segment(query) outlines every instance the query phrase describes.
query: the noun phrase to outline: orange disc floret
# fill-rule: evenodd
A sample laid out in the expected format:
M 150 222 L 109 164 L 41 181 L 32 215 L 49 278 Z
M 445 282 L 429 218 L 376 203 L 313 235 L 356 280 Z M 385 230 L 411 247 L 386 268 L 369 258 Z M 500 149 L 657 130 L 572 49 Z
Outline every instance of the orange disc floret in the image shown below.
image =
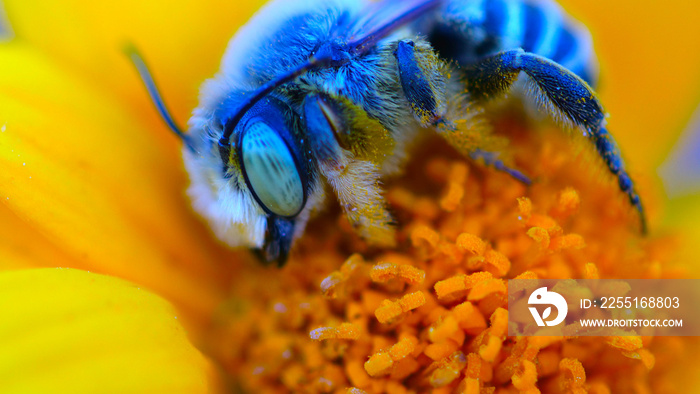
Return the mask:
M 354 358 L 349 360 L 345 364 L 345 371 L 348 378 L 351 384 L 357 387 L 362 388 L 366 388 L 370 387 L 372 381 L 371 378 L 364 369 L 362 361 Z
M 414 337 L 410 336 L 406 336 L 387 350 L 378 352 L 372 355 L 364 365 L 365 371 L 372 377 L 390 373 L 390 369 L 394 366 L 395 363 L 410 355 L 415 349 L 418 340 Z
M 355 234 L 350 224 L 327 212 L 317 217 L 296 244 L 289 263 L 281 270 L 237 262 L 230 299 L 212 322 L 215 327 L 203 346 L 243 392 L 369 393 L 380 392 L 399 394 L 430 392 L 438 393 L 551 392 L 588 389 L 592 392 L 654 392 L 659 388 L 677 387 L 671 372 L 683 360 L 693 360 L 685 338 L 599 337 L 576 337 L 577 327 L 570 325 L 559 331 L 570 336 L 508 337 L 507 279 L 664 277 L 679 276 L 672 270 L 674 243 L 669 237 L 640 237 L 634 226 L 634 213 L 615 185 L 606 183 L 590 171 L 591 161 L 576 161 L 561 133 L 525 133 L 516 121 L 497 127 L 505 132 L 515 127 L 514 163 L 535 180 L 530 188 L 497 171 L 469 163 L 430 144 L 406 170 L 412 176 L 394 179 L 387 185 L 387 201 L 396 220 L 396 247 L 371 246 Z M 509 291 L 520 292 L 531 288 L 525 283 Z M 342 329 L 343 323 L 352 325 L 357 331 Z
M 424 355 L 428 357 L 433 360 L 437 361 L 443 359 L 458 350 L 460 346 L 457 342 L 448 339 L 444 341 L 436 343 L 432 343 L 425 347 L 424 351 Z
M 645 349 L 640 349 L 636 351 L 623 351 L 622 354 L 627 357 L 634 359 L 638 359 L 642 361 L 647 370 L 651 370 L 655 364 L 655 357 L 649 350 Z
M 484 360 L 489 362 L 493 362 L 498 355 L 502 347 L 502 340 L 495 336 L 487 336 L 486 343 L 480 346 L 478 350 L 479 356 Z
M 421 284 L 425 279 L 425 273 L 424 271 L 409 265 L 399 265 L 391 263 L 379 263 L 372 267 L 370 273 L 371 281 L 383 283 L 395 278 L 399 278 L 410 284 Z
M 425 294 L 421 291 L 417 291 L 406 295 L 396 301 L 384 300 L 376 310 L 375 315 L 380 323 L 389 323 L 395 320 L 405 313 L 424 305 L 426 302 Z
M 460 331 L 460 327 L 458 326 L 458 322 L 453 315 L 449 315 L 443 319 L 439 320 L 428 329 L 428 337 L 431 342 L 441 342 L 453 337 Z
M 413 246 L 418 247 L 423 247 L 427 246 L 431 249 L 435 249 L 440 241 L 440 234 L 433 229 L 427 226 L 418 226 L 412 231 L 410 236 Z
M 503 254 L 497 251 L 493 250 L 489 250 L 484 256 L 487 264 L 487 268 L 494 276 L 498 277 L 502 277 L 507 274 L 511 267 L 511 263 L 507 257 Z
M 419 370 L 423 367 L 412 355 L 411 357 L 404 358 L 404 359 L 400 361 L 395 363 L 394 367 L 389 377 L 393 380 L 400 382 L 413 374 Z
M 482 367 L 482 359 L 478 355 L 474 353 L 470 353 L 467 357 L 468 364 L 465 373 L 465 377 L 475 379 L 482 379 L 481 373 Z
M 491 324 L 489 331 L 490 334 L 499 338 L 505 337 L 507 333 L 508 321 L 508 310 L 501 308 L 497 308 L 493 313 L 490 318 Z
M 475 284 L 469 294 L 467 300 L 472 301 L 481 300 L 492 294 L 498 294 L 502 295 L 506 294 L 507 290 L 506 284 L 503 280 L 499 279 L 489 279 Z
M 585 387 L 586 379 L 586 373 L 580 361 L 572 358 L 563 358 L 560 363 L 560 370 L 563 374 L 561 384 L 561 388 L 563 392 L 566 392 L 578 394 L 584 394 L 588 392 Z
M 549 248 L 554 251 L 559 251 L 563 249 L 573 248 L 574 249 L 579 249 L 584 247 L 585 243 L 584 238 L 577 234 L 568 234 L 552 238 L 550 243 Z
M 557 197 L 555 206 L 550 211 L 550 215 L 559 219 L 560 220 L 565 219 L 573 214 L 578 210 L 580 203 L 580 198 L 578 193 L 575 189 L 568 187 L 560 192 Z
M 638 349 L 642 348 L 642 338 L 638 336 L 614 336 L 610 337 L 606 337 L 606 341 L 609 345 L 624 351 L 634 351 Z
M 461 202 L 464 195 L 464 188 L 459 184 L 455 182 L 450 182 L 447 191 L 444 196 L 440 201 L 440 206 L 443 210 L 448 211 L 455 211 Z
M 469 275 L 464 274 L 455 276 L 448 279 L 437 282 L 434 286 L 438 299 L 444 299 L 450 297 L 458 297 L 466 294 L 466 291 L 472 288 L 477 284 L 484 281 L 493 279 L 493 275 L 489 272 L 479 272 Z
M 348 286 L 351 286 L 352 284 L 361 285 L 361 283 L 351 283 L 354 278 L 357 282 L 357 277 L 361 276 L 361 272 L 365 266 L 365 262 L 361 255 L 357 254 L 353 254 L 345 261 L 338 271 L 334 271 L 330 275 L 323 279 L 320 285 L 321 290 L 324 296 L 332 299 L 340 297 L 345 297 L 348 290 Z
M 474 255 L 483 256 L 485 252 L 488 245 L 480 238 L 475 235 L 466 233 L 463 233 L 458 236 L 456 243 L 457 247 L 464 252 L 469 252 Z
M 344 323 L 337 327 L 322 327 L 312 330 L 309 334 L 310 338 L 318 341 L 332 339 L 346 339 L 355 340 L 359 338 L 360 334 L 359 328 L 352 324 L 348 323 Z
M 392 346 L 389 350 L 390 355 L 394 361 L 398 361 L 408 356 L 413 352 L 414 352 L 418 343 L 418 339 L 411 335 L 406 335 L 396 344 Z
M 513 376 L 512 379 L 513 386 L 517 389 L 521 391 L 528 391 L 537 389 L 536 385 L 537 379 L 537 372 L 535 364 L 531 361 L 527 360 L 522 360 L 518 369 Z
M 459 162 L 452 165 L 448 177 L 448 182 L 445 194 L 440 200 L 440 206 L 444 211 L 451 212 L 456 210 L 461 202 L 465 194 L 464 186 L 463 186 L 468 174 L 468 167 L 463 163 Z
M 555 233 L 560 231 L 560 228 L 555 220 L 549 216 L 541 214 L 532 214 L 525 224 L 529 227 L 540 227 L 550 232 L 550 234 Z
M 345 280 L 345 275 L 339 272 L 333 272 L 327 277 L 322 281 L 320 286 L 321 290 L 326 297 L 332 298 L 336 298 L 338 289 L 342 285 Z
M 447 257 L 448 262 L 456 265 L 461 263 L 464 257 L 464 253 L 458 246 L 450 242 L 444 241 L 439 244 L 438 249 L 440 254 Z
M 521 274 L 515 277 L 514 279 L 536 279 L 539 277 L 534 272 L 528 271 L 526 271 Z
M 478 355 L 474 353 L 467 354 L 467 367 L 464 373 L 465 378 L 461 383 L 457 391 L 462 394 L 478 394 L 482 392 L 483 378 L 481 373 L 482 369 L 482 360 Z
M 387 373 L 389 369 L 393 366 L 394 361 L 391 357 L 387 352 L 381 352 L 373 355 L 364 365 L 364 369 L 370 376 L 375 377 Z
M 458 351 L 439 361 L 434 362 L 429 368 L 428 366 L 429 376 L 428 381 L 431 386 L 435 388 L 443 387 L 448 385 L 457 379 L 467 364 L 467 358 L 462 351 Z
M 527 235 L 535 241 L 539 246 L 541 250 L 545 250 L 549 248 L 550 244 L 550 237 L 549 232 L 545 229 L 541 227 L 532 227 L 527 231 Z
M 585 279 L 600 279 L 599 273 L 598 269 L 596 265 L 592 263 L 588 263 L 584 266 L 583 277 Z
M 533 207 L 532 202 L 529 198 L 525 197 L 517 197 L 518 208 L 520 216 L 519 219 L 525 222 L 529 221 L 532 214 Z
M 481 331 L 487 327 L 486 319 L 479 309 L 475 307 L 473 303 L 467 301 L 455 306 L 452 310 L 452 315 L 458 323 L 461 329 L 462 329 L 467 333 L 473 334 Z

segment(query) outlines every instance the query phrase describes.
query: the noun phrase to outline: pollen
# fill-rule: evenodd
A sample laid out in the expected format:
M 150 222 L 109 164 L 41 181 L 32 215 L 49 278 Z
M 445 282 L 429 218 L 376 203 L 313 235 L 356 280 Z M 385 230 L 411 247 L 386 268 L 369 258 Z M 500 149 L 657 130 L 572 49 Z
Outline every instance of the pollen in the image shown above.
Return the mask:
M 359 329 L 352 324 L 348 323 L 344 323 L 337 327 L 321 327 L 311 331 L 309 335 L 311 339 L 320 341 L 324 340 L 333 339 L 346 339 L 355 340 L 359 338 L 360 334 Z
M 380 263 L 372 267 L 370 274 L 371 279 L 375 282 L 388 282 L 389 280 L 397 278 L 403 280 L 407 283 L 412 284 L 419 284 L 423 282 L 425 278 L 425 272 L 419 269 L 409 265 L 400 265 L 389 263 Z
M 566 327 L 569 336 L 508 337 L 508 279 L 569 278 L 670 277 L 675 241 L 668 237 L 642 237 L 635 226 L 636 214 L 619 192 L 617 184 L 600 179 L 600 171 L 591 171 L 592 161 L 566 153 L 571 144 L 559 131 L 518 134 L 514 161 L 535 181 L 528 187 L 498 171 L 444 153 L 434 142 L 418 149 L 404 176 L 390 182 L 385 195 L 396 224 L 396 246 L 379 247 L 358 236 L 342 217 L 343 213 L 321 215 L 298 241 L 289 263 L 281 270 L 262 267 L 254 263 L 238 265 L 239 284 L 213 324 L 213 344 L 215 358 L 243 392 L 376 393 L 407 394 L 413 392 L 458 393 L 529 392 L 653 392 L 655 387 L 676 387 L 672 366 L 689 357 L 685 338 L 620 336 L 598 337 L 576 337 L 576 327 Z M 509 130 L 514 124 L 505 122 L 499 129 Z M 648 207 L 653 218 L 653 203 Z
M 418 342 L 417 338 L 410 336 L 406 336 L 387 350 L 378 352 L 372 355 L 364 365 L 366 372 L 373 377 L 389 373 L 391 368 L 398 362 L 410 355 L 415 349 Z
M 438 244 L 440 240 L 440 236 L 438 232 L 426 226 L 420 226 L 415 229 L 411 234 L 411 241 L 414 246 L 418 247 L 423 246 L 431 248 L 435 248 Z
M 438 299 L 445 299 L 457 297 L 461 294 L 466 295 L 466 291 L 471 289 L 479 283 L 487 283 L 494 278 L 490 272 L 480 272 L 469 275 L 464 274 L 452 277 L 442 281 L 437 282 L 435 285 L 435 291 Z
M 400 299 L 396 301 L 384 300 L 376 310 L 375 315 L 377 319 L 380 323 L 391 323 L 404 314 L 425 304 L 426 300 L 424 293 L 420 291 L 417 292 L 411 293 L 404 296 Z
M 513 376 L 512 379 L 513 386 L 517 389 L 521 391 L 533 391 L 537 390 L 536 384 L 537 380 L 537 374 L 536 365 L 531 361 L 527 360 L 523 360 L 520 365 L 520 366 Z
M 457 247 L 464 252 L 469 252 L 473 254 L 479 256 L 483 256 L 484 252 L 486 251 L 487 245 L 483 240 L 476 236 L 471 234 L 463 233 L 458 236 L 457 241 Z
M 561 384 L 562 392 L 567 392 L 579 394 L 583 394 L 588 392 L 585 385 L 586 381 L 586 376 L 584 368 L 579 360 L 568 358 L 563 358 L 560 363 L 560 369 L 563 373 Z

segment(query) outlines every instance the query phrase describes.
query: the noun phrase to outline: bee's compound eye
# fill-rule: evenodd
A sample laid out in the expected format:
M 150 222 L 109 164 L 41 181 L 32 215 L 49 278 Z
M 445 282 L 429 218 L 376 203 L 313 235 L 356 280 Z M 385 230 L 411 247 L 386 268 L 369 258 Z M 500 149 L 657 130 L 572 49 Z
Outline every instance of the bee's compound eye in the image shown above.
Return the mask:
M 292 154 L 282 138 L 273 129 L 263 122 L 256 122 L 248 125 L 241 139 L 241 154 L 244 174 L 252 191 L 259 203 L 261 203 L 268 212 L 285 217 L 291 217 L 297 215 L 303 207 L 304 201 L 304 193 L 302 180 Z

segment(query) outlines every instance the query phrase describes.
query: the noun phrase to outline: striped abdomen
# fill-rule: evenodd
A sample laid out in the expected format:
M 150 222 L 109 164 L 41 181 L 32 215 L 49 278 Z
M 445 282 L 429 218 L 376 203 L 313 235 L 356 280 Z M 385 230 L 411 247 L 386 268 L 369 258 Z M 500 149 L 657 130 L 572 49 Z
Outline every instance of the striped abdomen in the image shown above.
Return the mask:
M 453 0 L 447 1 L 434 22 L 427 26 L 430 41 L 443 57 L 456 60 L 462 64 L 469 64 L 487 55 L 506 50 L 519 48 L 548 58 L 560 64 L 578 75 L 593 86 L 597 76 L 597 63 L 592 47 L 590 35 L 585 27 L 564 13 L 560 6 L 550 0 Z

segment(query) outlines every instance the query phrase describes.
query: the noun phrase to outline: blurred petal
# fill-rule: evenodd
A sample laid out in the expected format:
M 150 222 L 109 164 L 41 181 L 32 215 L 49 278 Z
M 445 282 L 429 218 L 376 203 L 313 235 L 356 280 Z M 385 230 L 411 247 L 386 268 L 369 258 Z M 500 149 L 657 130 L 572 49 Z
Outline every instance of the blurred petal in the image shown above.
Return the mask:
M 635 173 L 651 173 L 663 161 L 687 123 L 700 96 L 700 51 L 696 50 L 700 45 L 700 2 L 677 0 L 666 1 L 643 0 L 592 1 L 588 0 L 559 0 L 569 12 L 584 23 L 592 31 L 594 44 L 601 64 L 601 85 L 599 91 L 604 104 L 611 115 L 609 120 L 610 130 L 617 138 Z
M 694 120 L 681 137 L 666 161 L 659 171 L 662 178 L 668 199 L 665 218 L 667 227 L 676 229 L 679 237 L 681 239 L 679 260 L 681 264 L 691 270 L 692 274 L 697 277 L 700 272 L 700 266 L 698 262 L 698 245 L 700 245 L 700 113 L 700 106 L 694 115 Z
M 692 195 L 680 196 L 670 199 L 665 216 L 665 227 L 674 229 L 674 233 L 680 240 L 679 248 L 677 259 L 678 265 L 689 271 L 689 277 L 698 278 L 700 274 L 700 254 L 699 250 L 700 240 L 700 192 Z
M 15 42 L 0 46 L 0 112 L 0 174 L 0 200 L 18 217 L 55 245 L 59 245 L 74 262 L 71 266 L 123 277 L 151 288 L 180 305 L 206 317 L 218 303 L 228 276 L 221 273 L 221 257 L 211 253 L 222 250 L 211 240 L 208 230 L 192 215 L 189 201 L 183 196 L 185 187 L 184 172 L 178 150 L 164 144 L 117 101 L 86 83 L 36 51 Z
M 3 5 L 0 1 L 0 42 L 10 40 L 13 36 L 12 28 L 7 18 Z
M 0 270 L 17 269 L 33 267 L 49 267 L 62 266 L 67 267 L 71 265 L 72 260 L 62 249 L 57 247 L 25 222 L 17 217 L 14 213 L 3 204 L 0 204 L 0 249 Z
M 136 74 L 122 50 L 126 43 L 133 43 L 145 57 L 151 67 L 176 118 L 183 124 L 197 103 L 199 86 L 205 78 L 211 77 L 216 71 L 228 41 L 242 23 L 246 21 L 264 1 L 259 0 L 247 1 L 214 0 L 210 1 L 180 0 L 175 2 L 130 0 L 114 2 L 93 2 L 81 0 L 55 1 L 33 0 L 5 0 L 7 13 L 17 38 L 42 51 L 87 79 L 124 99 L 151 121 L 154 129 L 164 131 L 162 123 L 156 116 Z
M 63 269 L 38 269 L 0 273 L 0 308 L 3 314 L 0 326 L 0 392 L 55 392 L 88 393 L 103 392 L 194 393 L 207 391 L 209 366 L 202 355 L 189 343 L 173 309 L 168 303 L 150 293 L 122 280 L 77 270 Z
M 661 176 L 668 196 L 673 198 L 700 192 L 700 106 L 696 111 L 693 121 L 680 138 L 668 158 L 659 170 Z

